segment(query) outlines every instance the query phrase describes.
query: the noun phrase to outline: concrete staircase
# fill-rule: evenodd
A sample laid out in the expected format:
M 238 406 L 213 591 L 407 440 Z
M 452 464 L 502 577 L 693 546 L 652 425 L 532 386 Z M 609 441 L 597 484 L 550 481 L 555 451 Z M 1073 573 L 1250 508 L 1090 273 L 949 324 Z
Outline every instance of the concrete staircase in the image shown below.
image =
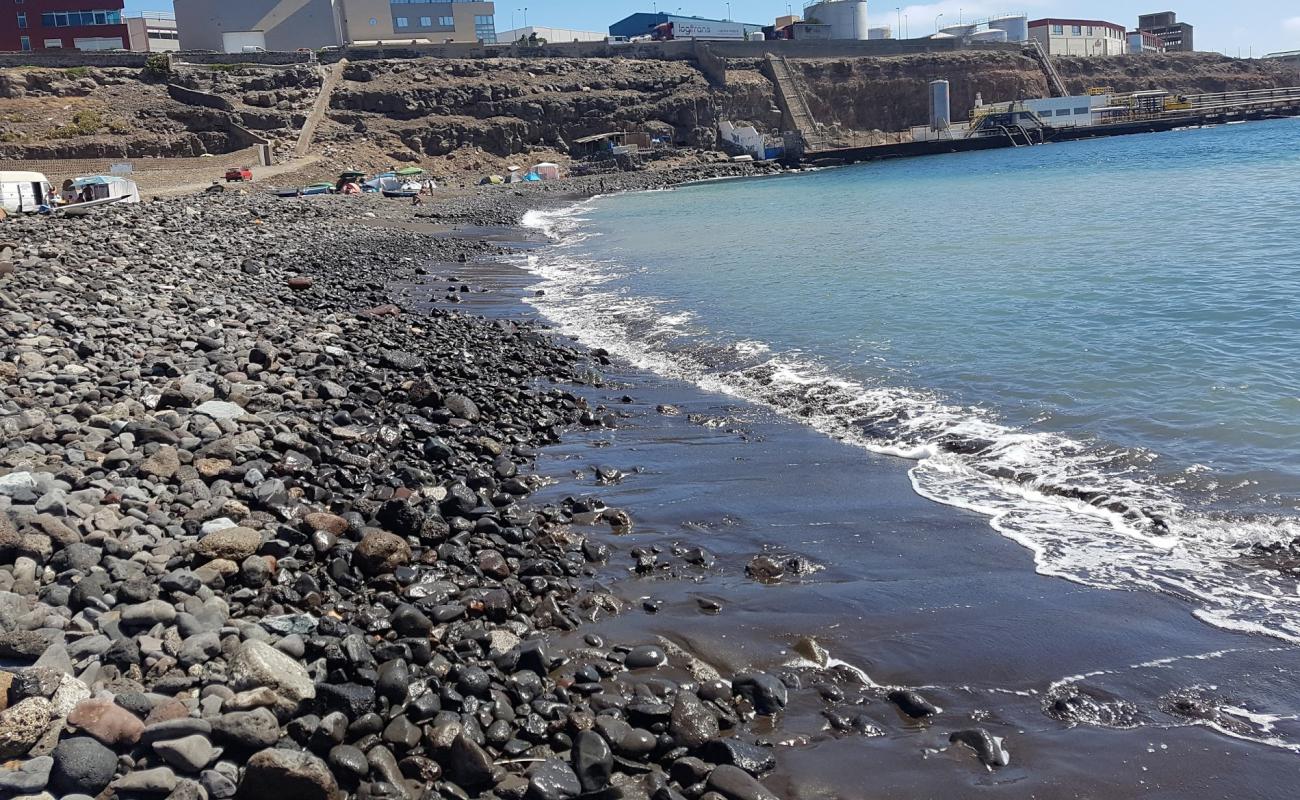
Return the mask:
M 318 95 L 301 129 L 295 148 L 295 155 L 300 158 L 309 154 L 316 130 L 319 124 L 328 110 L 332 93 L 341 78 L 342 73 L 347 64 L 346 58 L 341 60 L 325 69 L 322 85 Z
M 766 57 L 766 64 L 776 88 L 777 99 L 790 125 L 791 129 L 799 133 L 803 140 L 805 153 L 825 148 L 825 139 L 813 116 L 805 98 L 796 83 L 784 56 L 777 57 L 769 53 Z
M 1065 97 L 1069 94 L 1058 71 L 1052 63 L 1050 57 L 1039 40 L 1031 38 L 1029 42 L 1029 49 L 1041 66 L 1046 77 L 1053 97 Z

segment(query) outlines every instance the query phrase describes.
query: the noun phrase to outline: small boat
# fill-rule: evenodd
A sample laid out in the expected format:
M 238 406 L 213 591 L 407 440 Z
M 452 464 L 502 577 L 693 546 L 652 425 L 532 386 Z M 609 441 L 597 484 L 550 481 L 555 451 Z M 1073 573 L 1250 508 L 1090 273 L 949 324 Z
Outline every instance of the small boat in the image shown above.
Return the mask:
M 406 190 L 398 189 L 394 190 L 386 189 L 380 189 L 381 193 L 383 197 L 392 198 L 411 198 L 416 196 L 419 194 L 419 190 Z
M 327 194 L 331 192 L 334 185 L 327 182 L 322 182 L 295 189 L 278 190 L 273 193 L 280 197 L 293 197 L 323 194 Z
M 99 207 L 128 201 L 122 197 L 108 197 L 59 206 L 54 209 L 55 213 L 62 216 L 86 216 Z

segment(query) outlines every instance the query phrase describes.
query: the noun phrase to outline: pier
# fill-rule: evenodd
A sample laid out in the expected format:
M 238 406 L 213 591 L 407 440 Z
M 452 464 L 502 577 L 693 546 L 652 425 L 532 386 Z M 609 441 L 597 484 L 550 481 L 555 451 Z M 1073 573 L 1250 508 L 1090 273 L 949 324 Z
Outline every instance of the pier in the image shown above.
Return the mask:
M 1154 132 L 1255 120 L 1300 116 L 1300 86 L 1275 89 L 1175 96 L 1162 92 L 1142 92 L 1112 95 L 1093 95 L 1107 98 L 1107 104 L 1092 109 L 1090 124 L 1053 125 L 1031 108 L 1034 101 L 1003 103 L 975 108 L 970 121 L 922 138 L 909 138 L 907 133 L 899 134 L 899 142 L 857 146 L 809 147 L 790 161 L 806 165 L 828 165 L 874 160 L 1027 146 L 1092 138 Z

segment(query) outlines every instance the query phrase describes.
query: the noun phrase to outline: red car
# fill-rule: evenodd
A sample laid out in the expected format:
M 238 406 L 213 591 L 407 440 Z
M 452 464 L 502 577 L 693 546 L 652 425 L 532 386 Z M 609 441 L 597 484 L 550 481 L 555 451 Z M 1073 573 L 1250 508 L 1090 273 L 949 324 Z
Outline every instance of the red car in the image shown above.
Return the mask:
M 246 181 L 251 181 L 254 179 L 250 167 L 237 167 L 228 169 L 225 174 L 225 179 L 227 182 Z

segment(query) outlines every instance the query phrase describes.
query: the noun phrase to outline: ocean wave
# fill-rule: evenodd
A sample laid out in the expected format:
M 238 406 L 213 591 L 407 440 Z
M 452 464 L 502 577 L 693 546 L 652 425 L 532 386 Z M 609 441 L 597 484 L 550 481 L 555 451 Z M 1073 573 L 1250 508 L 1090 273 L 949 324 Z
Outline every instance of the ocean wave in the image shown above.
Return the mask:
M 581 204 L 556 212 L 530 212 L 523 223 L 546 234 L 555 244 L 524 255 L 527 268 L 543 279 L 544 295 L 528 299 L 563 332 L 590 346 L 603 348 L 643 369 L 764 405 L 832 437 L 872 451 L 915 461 L 909 472 L 915 492 L 934 501 L 987 515 L 994 530 L 1032 551 L 1038 572 L 1101 588 L 1163 592 L 1193 602 L 1197 618 L 1223 629 L 1261 633 L 1300 644 L 1300 599 L 1295 572 L 1267 559 L 1271 550 L 1251 546 L 1291 544 L 1300 536 L 1298 521 L 1288 517 L 1218 518 L 1189 509 L 1174 487 L 1154 479 L 1132 453 L 1104 448 L 1052 432 L 1028 431 L 1009 426 L 985 409 L 956 405 L 934 391 L 852 379 L 804 354 L 781 352 L 765 341 L 716 341 L 695 316 L 669 299 L 629 295 L 622 281 L 632 266 L 593 258 L 581 247 L 591 234 L 582 226 L 593 206 Z

